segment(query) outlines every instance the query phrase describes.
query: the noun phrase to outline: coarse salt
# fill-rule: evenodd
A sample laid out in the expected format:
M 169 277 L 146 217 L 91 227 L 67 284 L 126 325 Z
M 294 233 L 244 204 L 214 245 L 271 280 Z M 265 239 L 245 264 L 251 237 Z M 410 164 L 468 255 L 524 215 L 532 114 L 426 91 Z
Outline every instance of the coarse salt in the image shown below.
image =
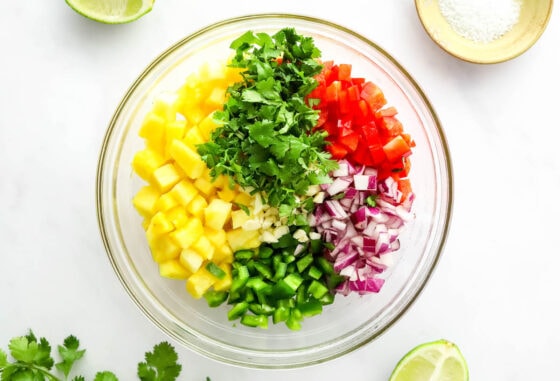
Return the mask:
M 468 39 L 478 43 L 489 43 L 499 38 L 510 30 L 517 22 L 519 18 L 521 6 L 520 0 L 439 0 L 440 11 L 456 33 Z

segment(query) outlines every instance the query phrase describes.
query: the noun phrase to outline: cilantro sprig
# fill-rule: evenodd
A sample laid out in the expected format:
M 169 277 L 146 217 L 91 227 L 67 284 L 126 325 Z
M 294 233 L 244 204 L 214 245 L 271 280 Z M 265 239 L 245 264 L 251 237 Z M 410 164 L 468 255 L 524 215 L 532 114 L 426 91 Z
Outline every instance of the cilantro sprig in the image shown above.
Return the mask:
M 313 130 L 318 120 L 318 112 L 306 103 L 306 96 L 318 85 L 314 77 L 323 68 L 318 60 L 320 53 L 312 38 L 300 35 L 292 28 L 285 28 L 272 35 L 248 31 L 232 42 L 230 47 L 236 51 L 230 65 L 241 70 L 243 80 L 230 86 L 227 91 L 227 100 L 222 110 L 213 115 L 220 125 L 213 133 L 211 141 L 198 146 L 198 151 L 214 176 L 225 174 L 242 186 L 262 193 L 269 205 L 282 208 L 288 214 L 299 206 L 299 197 L 304 195 L 310 186 L 330 182 L 329 172 L 337 167 L 336 163 L 324 149 L 326 132 Z
M 12 338 L 8 345 L 9 354 L 12 359 L 8 358 L 8 353 L 0 349 L 0 381 L 86 381 L 82 375 L 76 375 L 70 378 L 74 364 L 85 356 L 85 349 L 81 349 L 79 340 L 73 335 L 68 336 L 57 349 L 60 360 L 56 363 L 51 354 L 51 344 L 43 337 L 38 339 L 33 332 L 29 331 L 28 335 Z M 138 378 L 142 381 L 173 381 L 177 379 L 182 368 L 178 361 L 178 356 L 172 345 L 165 341 L 154 346 L 152 352 L 146 352 L 144 361 L 138 364 L 137 372 Z M 117 375 L 109 371 L 100 371 L 95 374 L 94 381 L 118 381 Z

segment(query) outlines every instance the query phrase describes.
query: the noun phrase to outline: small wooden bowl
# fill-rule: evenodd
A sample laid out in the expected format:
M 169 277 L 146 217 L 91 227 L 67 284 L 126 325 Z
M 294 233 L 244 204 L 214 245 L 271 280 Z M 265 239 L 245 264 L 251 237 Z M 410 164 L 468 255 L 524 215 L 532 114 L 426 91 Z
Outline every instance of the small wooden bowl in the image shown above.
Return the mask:
M 497 39 L 487 43 L 476 42 L 459 35 L 448 22 L 441 13 L 438 0 L 415 0 L 417 13 L 425 30 L 433 41 L 450 54 L 460 59 L 470 62 L 482 64 L 498 63 L 517 57 L 529 49 L 539 38 L 546 28 L 552 12 L 553 0 L 521 0 L 521 8 L 518 22 L 507 32 Z

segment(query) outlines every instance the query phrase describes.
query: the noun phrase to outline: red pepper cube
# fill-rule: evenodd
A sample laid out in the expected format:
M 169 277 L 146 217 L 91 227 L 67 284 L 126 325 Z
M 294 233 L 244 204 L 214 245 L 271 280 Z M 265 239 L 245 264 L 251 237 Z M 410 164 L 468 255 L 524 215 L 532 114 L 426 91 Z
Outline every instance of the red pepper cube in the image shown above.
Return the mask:
M 372 113 L 373 113 L 382 108 L 386 104 L 386 100 L 384 95 L 381 89 L 376 85 L 370 81 L 366 81 L 363 86 L 361 93 L 361 98 L 366 101 L 370 108 Z
M 338 76 L 338 80 L 350 82 L 351 80 L 351 75 L 352 65 L 350 64 L 341 64 L 339 65 Z
M 410 147 L 400 135 L 395 137 L 383 146 L 383 150 L 385 153 L 389 162 L 395 162 L 398 160 L 411 154 L 411 150 Z

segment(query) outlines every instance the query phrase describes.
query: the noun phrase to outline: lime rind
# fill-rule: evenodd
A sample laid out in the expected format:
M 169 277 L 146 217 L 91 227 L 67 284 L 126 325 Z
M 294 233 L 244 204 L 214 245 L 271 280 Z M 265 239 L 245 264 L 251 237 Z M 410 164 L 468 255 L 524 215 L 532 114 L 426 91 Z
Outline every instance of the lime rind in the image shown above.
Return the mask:
M 153 6 L 154 0 L 65 0 L 68 5 L 75 11 L 88 19 L 107 24 L 122 24 L 131 22 L 136 20 L 152 10 Z
M 457 345 L 445 339 L 435 341 L 421 344 L 408 351 L 397 364 L 391 375 L 389 381 L 438 381 L 442 380 L 453 381 L 469 381 L 469 374 L 467 364 L 465 359 Z

